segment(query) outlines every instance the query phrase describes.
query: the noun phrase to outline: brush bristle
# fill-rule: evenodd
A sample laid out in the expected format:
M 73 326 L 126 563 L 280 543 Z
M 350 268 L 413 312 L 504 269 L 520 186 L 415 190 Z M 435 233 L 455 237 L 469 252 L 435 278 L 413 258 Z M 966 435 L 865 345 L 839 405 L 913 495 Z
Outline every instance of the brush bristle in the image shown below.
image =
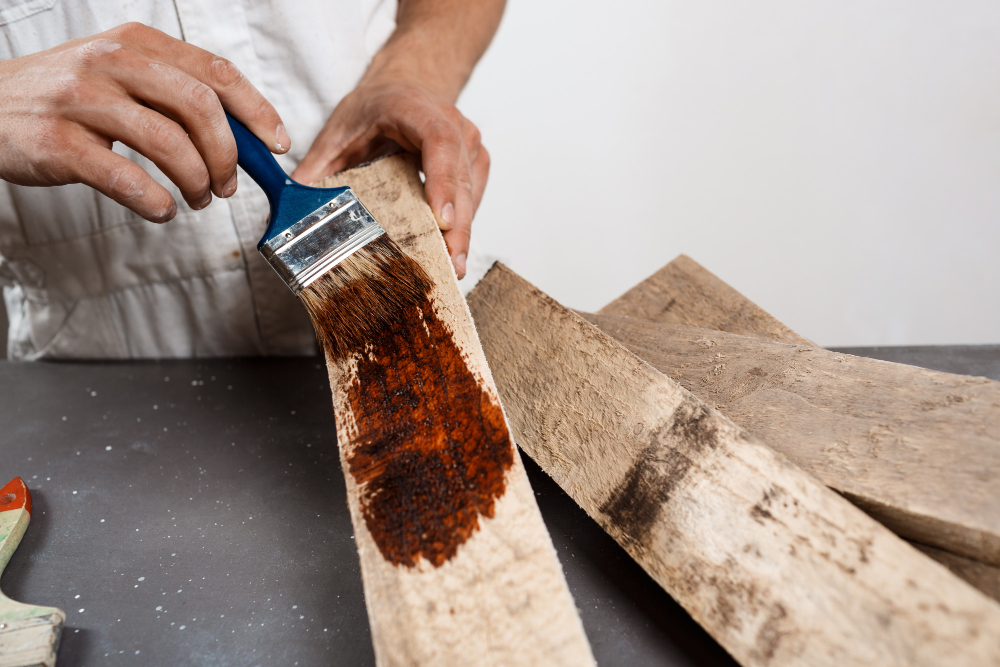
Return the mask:
M 318 338 L 326 351 L 333 359 L 340 360 L 359 350 L 381 330 L 392 326 L 399 321 L 406 308 L 424 300 L 431 291 L 432 281 L 423 268 L 403 252 L 395 242 L 386 235 L 382 235 L 350 256 L 300 292 L 299 296 L 308 311 Z

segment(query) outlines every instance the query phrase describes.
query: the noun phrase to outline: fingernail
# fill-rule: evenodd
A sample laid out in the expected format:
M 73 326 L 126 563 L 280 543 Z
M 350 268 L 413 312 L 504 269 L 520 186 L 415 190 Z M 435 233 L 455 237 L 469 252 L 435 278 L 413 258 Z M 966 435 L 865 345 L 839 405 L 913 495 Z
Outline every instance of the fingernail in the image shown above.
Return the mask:
M 441 214 L 441 220 L 443 224 L 442 229 L 447 230 L 445 231 L 452 229 L 454 220 L 454 207 L 451 203 L 447 203 L 442 209 Z
M 172 203 L 169 209 L 160 217 L 160 222 L 166 222 L 172 219 L 176 213 L 177 207 L 176 203 Z
M 201 210 L 208 206 L 212 200 L 212 196 L 209 192 L 204 198 L 193 206 L 193 210 Z
M 456 273 L 459 280 L 465 277 L 466 271 L 466 262 L 467 256 L 464 252 L 455 257 L 453 261 Z
M 290 139 L 283 123 L 278 123 L 275 134 L 276 140 L 276 149 L 280 152 L 286 152 L 290 147 Z
M 222 197 L 229 197 L 234 194 L 237 188 L 237 176 L 235 173 L 223 187 L 222 192 Z

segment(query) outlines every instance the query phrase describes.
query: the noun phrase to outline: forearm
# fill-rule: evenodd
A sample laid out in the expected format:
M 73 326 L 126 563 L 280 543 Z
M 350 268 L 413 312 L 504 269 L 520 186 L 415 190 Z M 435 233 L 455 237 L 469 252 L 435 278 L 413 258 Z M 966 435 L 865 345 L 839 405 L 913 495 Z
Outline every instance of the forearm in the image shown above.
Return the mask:
M 396 29 L 384 46 L 374 58 L 362 82 L 389 81 L 418 85 L 454 103 L 497 30 L 507 0 L 399 0 Z

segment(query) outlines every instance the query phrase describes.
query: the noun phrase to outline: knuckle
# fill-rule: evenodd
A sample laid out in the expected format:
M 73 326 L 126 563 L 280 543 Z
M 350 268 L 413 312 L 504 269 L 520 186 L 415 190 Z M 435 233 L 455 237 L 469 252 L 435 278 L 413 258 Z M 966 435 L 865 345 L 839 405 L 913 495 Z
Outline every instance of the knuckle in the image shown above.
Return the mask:
M 188 141 L 187 136 L 181 129 L 168 122 L 164 121 L 155 123 L 149 129 L 149 138 L 151 150 L 162 156 L 171 156 L 181 151 L 184 147 L 184 143 Z
M 217 96 L 212 88 L 205 84 L 197 80 L 190 80 L 184 87 L 182 94 L 182 98 L 187 105 L 196 113 L 200 115 L 205 115 L 212 114 L 219 108 L 220 104 Z
M 134 169 L 127 165 L 117 165 L 108 170 L 105 176 L 108 191 L 117 201 L 132 201 L 142 196 L 144 193 L 141 181 Z
M 226 59 L 215 57 L 209 65 L 209 71 L 213 80 L 221 87 L 228 87 L 240 84 L 245 81 L 244 75 L 236 65 Z
M 428 135 L 432 138 L 442 143 L 457 146 L 461 141 L 461 136 L 455 125 L 445 120 L 439 118 L 430 122 L 428 128 Z
M 455 125 L 461 127 L 466 122 L 464 117 L 456 107 L 452 105 L 447 105 L 444 109 L 443 113 L 448 120 Z
M 466 144 L 471 147 L 477 146 L 481 145 L 482 135 L 478 127 L 473 123 L 465 119 L 463 127 Z

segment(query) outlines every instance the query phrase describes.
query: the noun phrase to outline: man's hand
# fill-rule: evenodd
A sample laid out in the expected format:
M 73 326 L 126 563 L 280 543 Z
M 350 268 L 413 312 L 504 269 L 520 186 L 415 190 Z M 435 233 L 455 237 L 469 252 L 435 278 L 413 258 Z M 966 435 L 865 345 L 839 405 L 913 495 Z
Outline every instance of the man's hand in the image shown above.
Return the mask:
M 399 0 L 396 30 L 375 58 L 356 89 L 341 101 L 292 177 L 301 182 L 309 183 L 387 153 L 395 144 L 421 155 L 427 199 L 443 231 L 459 279 L 465 275 L 472 220 L 484 192 L 489 170 L 489 155 L 481 143 L 479 130 L 453 106 L 456 100 L 499 25 L 505 0 Z
M 429 203 L 437 218 L 452 256 L 456 272 L 461 279 L 464 275 L 473 217 L 483 196 L 489 170 L 489 154 L 481 144 L 479 130 L 445 99 L 416 85 L 395 82 L 362 84 L 342 100 L 292 176 L 295 180 L 308 183 L 390 152 L 395 143 L 409 151 L 420 153 L 426 180 L 425 192 Z
M 237 150 L 222 107 L 244 123 L 276 153 L 287 152 L 291 143 L 276 111 L 230 62 L 141 24 L 130 23 L 88 38 L 73 40 L 49 50 L 0 63 L 0 178 L 20 185 L 49 186 L 83 182 L 153 222 L 165 222 L 173 217 L 177 208 L 172 196 L 141 167 L 110 150 L 117 140 L 149 158 L 176 184 L 191 208 L 202 209 L 210 203 L 212 196 L 229 197 L 236 191 Z

